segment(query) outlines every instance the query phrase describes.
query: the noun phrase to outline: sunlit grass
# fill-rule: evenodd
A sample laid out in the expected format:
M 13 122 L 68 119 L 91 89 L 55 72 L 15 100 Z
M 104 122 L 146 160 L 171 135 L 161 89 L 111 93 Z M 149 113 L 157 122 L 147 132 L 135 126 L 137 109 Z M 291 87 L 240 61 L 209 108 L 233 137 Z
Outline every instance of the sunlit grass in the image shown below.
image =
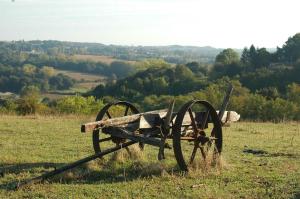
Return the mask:
M 33 177 L 89 155 L 93 153 L 91 134 L 80 134 L 80 124 L 89 121 L 93 121 L 95 118 L 70 116 L 66 117 L 54 117 L 32 116 L 28 117 L 8 116 L 0 116 L 0 164 L 2 173 L 0 177 L 0 198 L 149 198 L 295 198 L 299 197 L 300 191 L 300 123 L 260 123 L 242 122 L 233 124 L 229 127 L 224 128 L 224 146 L 220 166 L 207 167 L 207 163 L 201 162 L 201 157 L 198 158 L 199 163 L 197 167 L 187 174 L 179 172 L 176 163 L 172 150 L 166 149 L 166 160 L 159 162 L 157 158 L 158 149 L 147 145 L 142 153 L 137 146 L 131 147 L 130 154 L 125 150 L 110 155 L 104 158 L 93 161 L 51 179 L 46 183 L 34 185 L 24 189 L 16 191 L 10 190 L 13 186 L 12 182 Z M 259 150 L 265 152 L 255 154 Z

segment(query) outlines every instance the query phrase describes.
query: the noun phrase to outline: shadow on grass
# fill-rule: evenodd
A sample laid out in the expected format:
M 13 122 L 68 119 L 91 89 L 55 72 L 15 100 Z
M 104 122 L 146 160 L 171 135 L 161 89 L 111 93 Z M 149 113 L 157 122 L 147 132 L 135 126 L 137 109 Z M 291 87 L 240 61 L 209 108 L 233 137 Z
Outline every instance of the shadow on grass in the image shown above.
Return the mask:
M 19 174 L 22 172 L 32 171 L 33 169 L 38 168 L 42 168 L 47 169 L 51 168 L 55 169 L 65 164 L 61 163 L 54 163 L 46 162 L 42 162 L 40 163 L 30 163 L 12 164 L 1 164 L 0 167 L 0 176 L 3 177 L 7 174 Z
M 275 153 L 271 153 L 264 150 L 256 149 L 247 149 L 249 148 L 245 149 L 244 148 L 243 153 L 245 153 L 252 154 L 257 156 L 264 157 L 280 157 L 295 158 L 299 158 L 300 156 L 300 155 L 296 154 L 288 153 L 283 153 L 279 152 Z
M 117 168 L 111 165 L 106 165 L 96 169 L 92 168 L 87 164 L 82 165 L 64 172 L 48 179 L 44 181 L 51 183 L 72 184 L 90 184 L 109 183 L 113 183 L 131 181 L 140 178 L 144 178 L 156 176 L 161 176 L 163 169 L 160 167 L 152 166 L 152 164 L 146 164 L 134 163 L 121 167 Z M 28 172 L 33 174 L 34 177 L 43 174 L 52 170 L 57 169 L 66 164 L 62 163 L 53 163 L 45 162 L 43 163 L 25 163 L 13 165 L 11 164 L 5 165 L 1 165 L 1 177 L 11 174 L 17 175 L 21 175 Z M 0 184 L 0 189 L 10 191 L 15 190 L 17 185 L 20 181 L 15 181 L 11 182 Z M 29 179 L 22 179 L 22 181 L 27 180 Z M 159 166 L 159 163 L 155 164 Z
M 8 175 L 19 175 L 23 173 L 34 173 L 38 172 L 36 170 L 38 169 L 40 174 L 48 171 L 51 170 L 53 170 L 65 164 L 61 163 L 41 162 L 39 163 L 30 163 L 10 164 L 1 164 L 0 167 L 0 178 L 3 178 Z M 9 190 L 14 190 L 18 182 L 19 181 L 11 181 L 13 182 L 9 182 L 2 184 L 0 184 L 0 189 Z
M 300 197 L 300 192 L 299 192 L 295 194 L 291 199 L 299 199 Z

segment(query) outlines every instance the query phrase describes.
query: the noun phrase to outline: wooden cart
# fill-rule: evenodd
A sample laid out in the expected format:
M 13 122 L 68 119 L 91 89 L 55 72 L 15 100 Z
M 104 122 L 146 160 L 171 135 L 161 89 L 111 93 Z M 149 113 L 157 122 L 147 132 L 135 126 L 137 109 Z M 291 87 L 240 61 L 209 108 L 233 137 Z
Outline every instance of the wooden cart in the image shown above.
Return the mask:
M 174 101 L 172 101 L 167 109 L 153 111 L 140 113 L 134 105 L 125 101 L 119 101 L 108 104 L 101 109 L 96 118 L 95 122 L 86 123 L 81 126 L 81 132 L 85 133 L 92 132 L 93 146 L 95 154 L 67 165 L 55 170 L 30 180 L 20 183 L 18 187 L 33 183 L 42 181 L 48 178 L 64 171 L 75 167 L 81 164 L 95 159 L 124 148 L 128 150 L 128 146 L 139 143 L 139 147 L 143 150 L 145 144 L 158 147 L 158 159 L 161 160 L 165 158 L 164 152 L 166 148 L 173 149 L 175 157 L 179 167 L 183 171 L 188 171 L 198 152 L 204 161 L 209 151 L 213 150 L 214 157 L 218 157 L 221 153 L 223 140 L 222 135 L 222 128 L 223 124 L 239 120 L 239 115 L 233 111 L 225 111 L 228 104 L 233 87 L 230 85 L 224 98 L 220 111 L 216 111 L 214 107 L 208 102 L 203 100 L 193 100 L 186 103 L 182 106 L 178 112 L 174 112 Z M 167 142 L 168 138 L 172 140 L 172 146 Z

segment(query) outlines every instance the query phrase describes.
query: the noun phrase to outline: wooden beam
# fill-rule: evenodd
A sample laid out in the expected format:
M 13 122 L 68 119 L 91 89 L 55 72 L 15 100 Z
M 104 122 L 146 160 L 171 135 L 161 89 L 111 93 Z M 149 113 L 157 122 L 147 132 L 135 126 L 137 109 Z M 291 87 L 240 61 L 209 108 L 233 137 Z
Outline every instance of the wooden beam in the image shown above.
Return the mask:
M 220 120 L 222 119 L 227 107 L 228 106 L 230 97 L 233 91 L 233 87 L 232 84 L 229 84 L 228 88 L 224 97 L 222 105 L 219 112 L 218 113 L 219 118 Z
M 116 137 L 128 139 L 132 140 L 136 142 L 140 142 L 148 144 L 154 146 L 158 146 L 159 148 L 161 144 L 161 140 L 156 138 L 151 137 L 147 137 L 141 134 L 135 134 L 132 132 L 126 130 L 122 128 L 114 127 L 107 127 L 102 129 L 103 133 L 105 133 Z
M 167 112 L 164 110 L 157 110 L 159 111 L 154 111 L 143 113 L 127 116 L 109 119 L 93 122 L 82 124 L 81 128 L 81 132 L 86 133 L 84 132 L 89 132 L 95 129 L 96 128 L 101 128 L 111 126 L 126 127 L 130 127 L 142 129 L 152 128 L 158 125 L 159 125 L 159 119 L 165 117 Z M 240 115 L 234 111 L 225 111 L 221 120 L 223 123 L 227 123 L 239 121 Z M 183 124 L 181 125 L 186 126 L 191 125 L 191 121 L 190 118 L 189 113 L 186 113 L 183 119 Z M 203 113 L 201 112 L 192 112 L 193 116 L 197 118 L 196 115 L 201 114 Z M 209 123 L 211 122 L 210 118 L 208 118 L 207 122 Z M 174 117 L 173 122 L 174 123 L 176 118 L 177 117 Z M 202 121 L 198 121 L 196 118 L 197 122 L 201 122 Z M 219 111 L 216 112 L 219 113 Z
M 139 120 L 142 116 L 146 116 L 146 118 L 149 114 L 149 116 L 153 115 L 155 117 L 158 115 L 162 115 L 166 113 L 168 111 L 165 109 L 161 109 L 163 110 L 158 110 L 142 113 L 126 116 L 109 119 L 93 122 L 88 123 L 84 124 L 81 125 L 81 132 L 85 133 L 86 132 L 92 131 L 96 128 L 102 128 L 106 126 L 115 126 L 122 125 L 134 122 L 139 122 Z

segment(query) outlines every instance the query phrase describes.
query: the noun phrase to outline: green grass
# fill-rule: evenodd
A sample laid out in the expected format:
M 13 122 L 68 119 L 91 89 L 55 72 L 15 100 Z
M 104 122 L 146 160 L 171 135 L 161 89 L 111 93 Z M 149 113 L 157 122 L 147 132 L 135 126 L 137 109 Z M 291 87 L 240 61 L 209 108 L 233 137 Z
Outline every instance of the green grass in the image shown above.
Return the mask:
M 103 160 L 97 160 L 54 178 L 46 183 L 34 185 L 17 191 L 11 190 L 14 184 L 12 182 L 33 177 L 45 172 L 93 153 L 90 134 L 80 134 L 80 123 L 94 120 L 89 118 L 71 116 L 67 117 L 43 117 L 35 116 L 29 117 L 7 116 L 0 116 L 0 163 L 1 171 L 4 171 L 4 176 L 0 178 L 0 198 L 300 198 L 300 123 L 250 123 L 242 122 L 233 124 L 224 130 L 223 168 L 200 169 L 187 175 L 180 174 L 177 169 L 172 150 L 168 150 L 166 154 L 167 159 L 162 162 L 156 160 L 158 149 L 147 145 L 141 158 L 126 159 L 126 151 L 119 153 L 117 158 L 115 154 L 107 157 Z M 263 150 L 264 154 L 243 153 L 244 149 Z

